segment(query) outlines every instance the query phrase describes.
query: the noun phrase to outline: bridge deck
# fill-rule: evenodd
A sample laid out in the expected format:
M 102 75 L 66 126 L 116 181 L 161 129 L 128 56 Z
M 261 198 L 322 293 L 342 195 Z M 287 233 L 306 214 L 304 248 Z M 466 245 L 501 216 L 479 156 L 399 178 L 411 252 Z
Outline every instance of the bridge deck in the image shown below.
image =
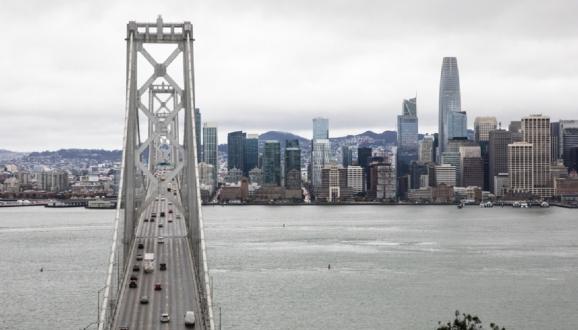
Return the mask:
M 145 219 L 151 219 L 151 213 L 156 212 L 156 218 L 154 222 L 139 222 L 133 247 L 130 254 L 126 277 L 123 286 L 116 316 L 112 329 L 116 330 L 126 326 L 130 329 L 185 329 L 184 316 L 186 311 L 194 311 L 197 322 L 196 328 L 200 328 L 201 311 L 197 289 L 196 279 L 193 272 L 193 261 L 189 242 L 186 237 L 187 233 L 184 216 L 178 213 L 176 207 L 169 205 L 164 192 L 157 199 L 145 213 Z M 146 253 L 155 253 L 155 268 L 153 272 L 145 273 L 142 261 L 136 261 L 136 255 Z M 133 275 L 137 277 L 137 288 L 129 288 L 129 279 Z M 161 313 L 169 313 L 170 319 L 169 323 L 160 323 Z M 142 296 L 148 296 L 149 304 L 140 304 Z M 163 288 L 159 291 L 154 291 L 155 283 L 160 283 Z M 166 271 L 160 271 L 160 263 L 166 263 Z M 135 264 L 140 266 L 140 271 L 132 271 Z M 144 249 L 138 249 L 139 242 L 144 244 Z M 159 243 L 159 237 L 163 237 L 164 243 Z M 162 212 L 166 213 L 164 217 L 160 216 Z

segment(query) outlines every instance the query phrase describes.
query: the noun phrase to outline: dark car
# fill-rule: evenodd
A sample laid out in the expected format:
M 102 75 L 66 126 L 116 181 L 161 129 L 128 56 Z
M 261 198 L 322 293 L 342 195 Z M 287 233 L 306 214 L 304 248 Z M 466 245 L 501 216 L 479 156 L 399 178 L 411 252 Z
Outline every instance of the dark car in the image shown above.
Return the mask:
M 138 276 L 132 275 L 131 274 L 130 280 L 133 281 L 137 281 L 138 278 L 136 277 Z
M 165 212 L 163 211 L 164 212 L 160 212 L 160 217 L 165 217 Z
M 138 265 L 134 265 L 133 267 L 133 271 L 137 272 L 140 271 L 140 266 Z
M 156 291 L 158 291 L 162 290 L 162 288 L 161 283 L 156 283 L 154 287 L 155 292 Z
M 173 212 L 173 210 L 171 209 L 167 212 L 170 214 L 174 213 Z
M 145 217 L 144 222 L 148 222 L 149 221 L 147 217 L 146 219 Z
M 144 249 L 144 244 L 143 243 L 139 243 L 138 245 L 138 249 Z
M 131 281 L 129 284 L 129 288 L 137 288 L 137 282 L 135 281 Z
M 143 255 L 140 253 L 139 252 L 136 256 L 136 260 L 139 261 L 143 260 Z
M 166 264 L 167 263 L 160 263 L 160 270 L 166 270 L 167 269 Z

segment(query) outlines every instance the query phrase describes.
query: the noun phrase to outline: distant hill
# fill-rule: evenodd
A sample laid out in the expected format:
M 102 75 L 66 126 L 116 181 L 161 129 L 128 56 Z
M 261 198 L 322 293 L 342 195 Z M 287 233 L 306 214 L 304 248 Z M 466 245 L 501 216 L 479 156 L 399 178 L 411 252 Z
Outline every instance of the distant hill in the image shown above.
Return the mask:
M 301 146 L 310 145 L 310 140 L 292 133 L 279 131 L 269 131 L 259 135 L 259 141 L 262 143 L 267 140 L 276 140 L 280 142 L 283 148 L 286 140 L 295 140 L 295 139 L 299 140 L 299 145 Z
M 122 151 L 120 150 L 87 149 L 62 149 L 55 151 L 51 151 L 33 152 L 25 156 L 25 159 L 29 160 L 40 159 L 68 159 L 66 160 L 74 159 L 102 161 L 120 161 L 122 156 Z
M 3 149 L 0 149 L 0 161 L 5 161 L 22 158 L 22 157 L 26 155 L 26 153 L 16 152 L 11 151 Z

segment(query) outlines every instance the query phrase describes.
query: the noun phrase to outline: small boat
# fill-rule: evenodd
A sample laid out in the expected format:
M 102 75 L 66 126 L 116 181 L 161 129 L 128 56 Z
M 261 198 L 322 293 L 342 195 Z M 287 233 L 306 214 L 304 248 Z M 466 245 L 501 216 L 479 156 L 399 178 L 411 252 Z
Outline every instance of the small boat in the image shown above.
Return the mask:
M 529 207 L 527 202 L 524 202 L 520 203 L 520 208 L 527 208 Z
M 521 203 L 517 201 L 516 201 L 511 205 L 515 208 L 519 208 L 521 207 Z
M 462 209 L 464 205 L 461 203 L 457 205 L 458 210 L 459 209 Z

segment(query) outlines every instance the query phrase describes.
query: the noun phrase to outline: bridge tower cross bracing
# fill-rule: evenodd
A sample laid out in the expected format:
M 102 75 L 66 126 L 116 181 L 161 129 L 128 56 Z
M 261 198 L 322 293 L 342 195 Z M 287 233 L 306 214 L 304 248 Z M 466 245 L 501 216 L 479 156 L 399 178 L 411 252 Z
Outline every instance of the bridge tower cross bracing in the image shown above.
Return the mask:
M 167 197 L 183 216 L 184 215 L 198 289 L 202 313 L 199 320 L 203 329 L 214 329 L 211 294 L 207 264 L 197 162 L 197 148 L 195 134 L 195 107 L 195 92 L 193 50 L 193 28 L 191 22 L 177 23 L 164 23 L 160 15 L 155 23 L 139 23 L 132 21 L 127 24 L 127 73 L 124 147 L 113 244 L 101 313 L 99 313 L 99 329 L 108 329 L 112 323 L 122 287 L 121 281 L 126 281 L 128 258 L 135 245 L 135 234 L 138 223 L 144 219 L 145 212 L 158 196 L 158 192 L 166 190 L 169 182 L 175 179 L 180 191 L 178 198 L 169 193 Z M 176 46 L 162 62 L 156 60 L 153 52 L 147 50 L 146 44 L 159 44 L 165 47 Z M 152 68 L 152 73 L 143 83 L 139 85 L 139 59 L 144 59 Z M 167 68 L 180 57 L 182 64 L 182 77 L 172 77 Z M 162 179 L 154 174 L 160 164 L 169 164 Z M 144 101 L 148 94 L 148 102 Z

